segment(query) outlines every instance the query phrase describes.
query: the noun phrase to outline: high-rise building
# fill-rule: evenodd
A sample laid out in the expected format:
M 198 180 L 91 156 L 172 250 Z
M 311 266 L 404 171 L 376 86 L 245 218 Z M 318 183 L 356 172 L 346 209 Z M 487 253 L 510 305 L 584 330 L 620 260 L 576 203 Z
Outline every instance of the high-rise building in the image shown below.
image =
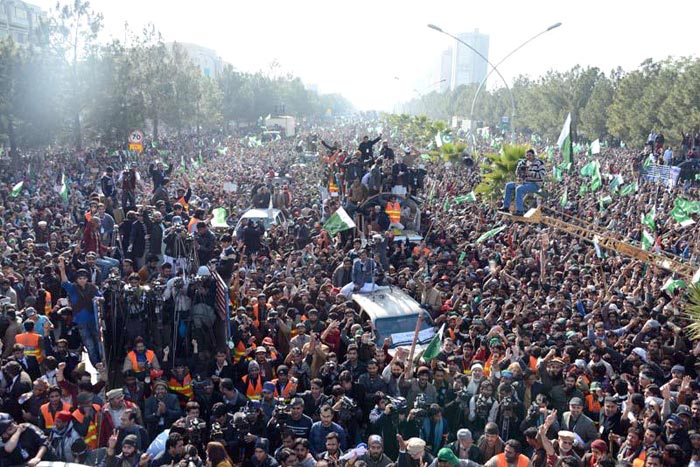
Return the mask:
M 199 45 L 191 43 L 178 42 L 178 45 L 183 48 L 193 63 L 199 67 L 203 75 L 209 77 L 214 78 L 222 72 L 224 65 L 224 63 L 221 58 L 217 54 L 215 50 Z M 173 46 L 170 42 L 169 46 Z
M 461 85 L 476 84 L 480 83 L 486 75 L 488 70 L 488 65 L 483 58 L 467 47 L 455 40 L 454 45 L 443 52 L 440 59 L 439 66 L 439 75 L 441 80 L 446 80 L 441 83 L 441 90 L 449 89 L 453 91 Z M 485 57 L 488 58 L 489 43 L 489 36 L 481 33 L 476 28 L 473 32 L 457 34 L 458 38 L 472 47 Z
M 46 37 L 46 32 L 47 16 L 46 12 L 39 7 L 20 0 L 0 0 L 0 40 L 10 36 L 15 43 L 21 46 L 26 46 L 30 44 L 43 44 Z

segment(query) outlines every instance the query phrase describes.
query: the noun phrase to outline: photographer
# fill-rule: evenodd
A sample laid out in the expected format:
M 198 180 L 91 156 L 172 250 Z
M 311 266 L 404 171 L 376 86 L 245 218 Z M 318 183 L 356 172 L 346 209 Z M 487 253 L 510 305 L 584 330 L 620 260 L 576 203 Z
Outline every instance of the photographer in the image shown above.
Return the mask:
M 195 446 L 199 452 L 204 452 L 204 443 L 209 439 L 207 425 L 205 421 L 199 418 L 200 412 L 200 407 L 197 402 L 191 401 L 186 404 L 185 411 L 185 416 L 174 422 L 171 428 L 171 433 L 176 432 L 180 433 L 187 444 L 191 444 Z
M 178 216 L 174 216 L 172 220 L 172 227 L 164 231 L 164 242 L 165 246 L 164 261 L 168 262 L 172 264 L 176 272 L 181 271 L 189 272 L 189 263 L 194 247 L 193 242 L 193 238 L 188 235 L 186 227 L 183 224 L 182 218 Z
M 136 210 L 136 186 L 141 182 L 140 175 L 133 167 L 131 168 L 128 167 L 123 170 L 118 179 L 118 183 L 121 184 L 122 192 L 122 197 L 121 202 L 123 211 L 126 212 Z
M 128 278 L 128 283 L 123 287 L 122 298 L 125 308 L 125 342 L 128 344 L 134 342 L 137 337 L 147 335 L 147 325 L 148 319 L 147 308 L 147 297 L 146 288 L 140 285 L 140 278 L 138 273 L 131 273 Z
M 308 438 L 313 422 L 310 417 L 304 414 L 304 401 L 299 397 L 293 399 L 289 407 L 289 412 L 284 411 L 277 409 L 268 423 L 268 429 L 271 435 L 278 439 L 283 428 L 287 428 L 292 430 L 296 437 Z

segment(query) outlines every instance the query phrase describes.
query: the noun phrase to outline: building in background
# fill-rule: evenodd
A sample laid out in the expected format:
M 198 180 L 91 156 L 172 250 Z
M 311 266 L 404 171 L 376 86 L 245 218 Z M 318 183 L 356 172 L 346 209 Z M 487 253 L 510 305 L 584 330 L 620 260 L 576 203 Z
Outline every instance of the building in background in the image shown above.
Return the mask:
M 18 0 L 0 0 L 0 39 L 11 37 L 15 43 L 21 46 L 35 45 L 44 43 L 46 38 L 47 13 L 38 6 Z
M 182 42 L 178 42 L 178 45 L 184 49 L 194 64 L 198 66 L 204 76 L 215 78 L 221 73 L 225 65 L 222 59 L 217 54 L 215 50 L 195 44 Z M 169 43 L 167 47 L 172 47 L 173 43 Z
M 488 64 L 477 54 L 467 47 L 455 41 L 454 45 L 441 53 L 439 64 L 439 79 L 442 80 L 440 88 L 442 91 L 449 89 L 453 91 L 458 87 L 462 85 L 477 84 L 483 80 L 488 71 Z M 488 59 L 489 43 L 489 36 L 481 33 L 476 29 L 472 32 L 456 34 L 458 38 L 472 47 Z

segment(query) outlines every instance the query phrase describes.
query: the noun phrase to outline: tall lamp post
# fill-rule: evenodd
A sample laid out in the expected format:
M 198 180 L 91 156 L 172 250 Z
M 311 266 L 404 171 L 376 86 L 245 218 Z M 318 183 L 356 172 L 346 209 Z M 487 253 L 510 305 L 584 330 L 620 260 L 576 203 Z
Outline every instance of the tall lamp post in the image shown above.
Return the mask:
M 450 37 L 471 50 L 486 62 L 490 66 L 492 71 L 496 72 L 501 79 L 507 91 L 508 91 L 511 103 L 511 122 L 515 115 L 515 104 L 514 97 L 510 88 L 507 82 L 496 66 L 491 63 L 485 56 L 473 47 L 467 43 L 452 34 L 433 24 L 428 24 L 428 27 L 446 35 Z
M 532 36 L 510 52 L 494 66 L 489 71 L 481 81 L 476 91 L 471 105 L 470 116 L 470 122 L 473 122 L 474 110 L 477 99 L 486 82 L 493 72 L 504 62 L 510 57 L 532 41 L 544 34 L 561 26 L 562 22 L 557 22 L 546 29 Z M 472 141 L 474 140 L 473 128 L 470 128 Z M 513 121 L 511 118 L 511 129 L 514 133 L 512 125 L 513 125 Z

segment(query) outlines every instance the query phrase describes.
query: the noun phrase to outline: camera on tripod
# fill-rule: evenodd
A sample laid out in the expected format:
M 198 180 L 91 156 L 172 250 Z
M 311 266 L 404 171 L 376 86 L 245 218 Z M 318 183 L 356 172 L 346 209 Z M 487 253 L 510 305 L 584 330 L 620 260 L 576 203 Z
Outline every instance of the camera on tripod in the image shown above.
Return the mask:
M 414 403 L 413 412 L 415 417 L 421 419 L 427 416 L 430 405 L 425 396 L 425 394 L 421 393 L 416 396 Z

